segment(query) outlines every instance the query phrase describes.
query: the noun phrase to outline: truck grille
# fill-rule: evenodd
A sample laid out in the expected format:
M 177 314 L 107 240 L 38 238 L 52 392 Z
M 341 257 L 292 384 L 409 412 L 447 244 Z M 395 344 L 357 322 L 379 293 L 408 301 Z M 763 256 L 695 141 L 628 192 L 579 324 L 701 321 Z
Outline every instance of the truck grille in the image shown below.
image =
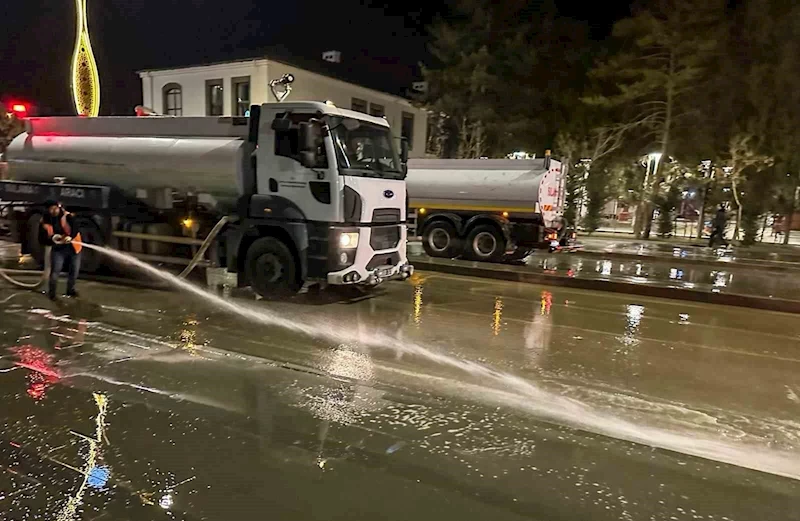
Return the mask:
M 378 223 L 385 222 L 395 223 L 400 222 L 401 213 L 399 208 L 378 208 L 373 211 L 372 222 Z
M 381 226 L 379 227 L 373 227 L 371 231 L 370 244 L 373 250 L 377 251 L 395 248 L 398 244 L 400 239 L 400 226 Z
M 394 252 L 392 253 L 376 254 L 372 258 L 367 265 L 366 270 L 372 270 L 379 267 L 393 266 L 397 265 L 400 261 L 400 257 L 398 253 Z

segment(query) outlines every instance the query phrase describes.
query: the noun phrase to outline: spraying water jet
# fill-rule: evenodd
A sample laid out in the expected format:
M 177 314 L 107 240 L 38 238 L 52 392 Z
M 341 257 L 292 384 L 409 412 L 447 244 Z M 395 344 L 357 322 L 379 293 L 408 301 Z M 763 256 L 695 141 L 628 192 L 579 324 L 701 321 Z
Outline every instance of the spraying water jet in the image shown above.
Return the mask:
M 276 326 L 311 337 L 325 339 L 337 344 L 357 344 L 417 356 L 444 366 L 454 368 L 481 379 L 481 385 L 474 395 L 484 400 L 530 413 L 539 419 L 606 436 L 796 479 L 800 479 L 800 459 L 797 454 L 768 449 L 758 445 L 732 442 L 716 438 L 704 438 L 691 431 L 678 432 L 645 425 L 638 425 L 610 414 L 601 412 L 582 402 L 548 391 L 517 375 L 494 369 L 472 361 L 459 359 L 379 331 L 364 334 L 347 326 L 317 318 L 297 320 L 277 311 L 249 306 L 222 298 L 176 276 L 158 269 L 132 256 L 100 246 L 85 244 L 87 248 L 94 249 L 118 261 L 135 267 L 207 302 L 219 309 L 265 326 Z M 486 387 L 487 382 L 498 384 L 502 389 Z

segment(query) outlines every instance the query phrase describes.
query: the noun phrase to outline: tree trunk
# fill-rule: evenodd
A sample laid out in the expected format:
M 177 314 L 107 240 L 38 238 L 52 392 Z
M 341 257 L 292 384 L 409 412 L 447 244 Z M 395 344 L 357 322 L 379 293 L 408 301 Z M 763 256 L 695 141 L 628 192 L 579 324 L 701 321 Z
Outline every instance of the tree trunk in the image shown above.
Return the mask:
M 698 240 L 703 238 L 702 237 L 704 226 L 705 205 L 706 199 L 706 193 L 704 189 L 700 204 L 696 236 Z
M 457 150 L 458 158 L 466 158 L 469 150 L 469 133 L 467 117 L 465 116 L 461 118 L 461 123 L 459 129 L 458 152 Z
M 743 210 L 739 195 L 738 188 L 737 177 L 738 173 L 733 173 L 732 178 L 732 186 L 734 198 L 737 205 L 737 219 L 734 231 L 733 238 L 735 240 L 739 240 L 739 232 L 741 227 L 742 217 Z
M 704 185 L 702 189 L 700 200 L 700 204 L 698 221 L 697 226 L 697 238 L 698 240 L 702 239 L 704 228 L 704 223 L 705 207 L 708 195 L 709 189 L 709 184 L 707 184 L 711 182 L 711 177 L 713 170 L 713 163 L 710 163 L 707 174 L 708 174 L 708 179 Z
M 800 179 L 800 174 L 795 174 L 795 182 L 792 188 L 792 195 L 787 214 L 785 218 L 786 223 L 783 240 L 783 245 L 789 245 L 790 235 L 795 210 L 797 203 L 798 192 L 800 189 L 798 186 L 798 182 Z
M 657 176 L 659 164 L 663 161 L 668 159 L 667 154 L 666 156 L 669 143 L 675 91 L 675 61 L 676 59 L 674 49 L 670 49 L 669 66 L 666 87 L 666 100 L 665 111 L 661 144 L 660 157 L 655 163 L 653 168 L 651 185 L 659 183 Z M 653 208 L 652 199 L 652 190 L 648 189 L 648 196 L 646 200 L 646 208 L 644 238 L 649 240 L 649 235 L 652 225 Z

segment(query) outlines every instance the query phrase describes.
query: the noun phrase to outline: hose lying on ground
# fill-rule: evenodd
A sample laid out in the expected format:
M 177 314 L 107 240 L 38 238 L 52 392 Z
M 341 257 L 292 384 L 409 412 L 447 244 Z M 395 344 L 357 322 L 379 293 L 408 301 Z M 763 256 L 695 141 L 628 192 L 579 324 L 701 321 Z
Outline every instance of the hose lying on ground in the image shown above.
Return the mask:
M 49 278 L 50 264 L 50 247 L 46 246 L 44 254 L 45 264 L 45 270 L 32 270 L 10 269 L 0 269 L 0 277 L 12 285 L 24 289 L 29 289 L 34 290 L 41 286 Z M 28 283 L 13 279 L 10 275 L 40 275 L 40 279 L 36 282 Z
M 0 277 L 14 286 L 21 288 L 34 290 L 41 286 L 49 278 L 50 262 L 50 247 L 46 246 L 44 254 L 45 264 L 45 270 L 36 270 L 0 269 Z M 195 255 L 187 266 L 178 276 L 181 278 L 186 278 L 200 262 L 213 241 L 225 225 L 229 222 L 229 218 L 225 215 L 216 224 L 209 233 Z M 13 279 L 10 275 L 40 275 L 41 277 L 38 281 L 30 283 L 23 282 Z

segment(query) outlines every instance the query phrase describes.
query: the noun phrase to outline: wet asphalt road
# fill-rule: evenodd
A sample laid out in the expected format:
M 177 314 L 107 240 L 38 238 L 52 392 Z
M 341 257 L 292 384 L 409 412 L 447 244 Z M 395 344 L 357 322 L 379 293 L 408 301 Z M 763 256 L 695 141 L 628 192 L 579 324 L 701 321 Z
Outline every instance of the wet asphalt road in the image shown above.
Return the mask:
M 793 315 L 422 273 L 407 283 L 391 283 L 369 298 L 335 293 L 273 304 L 236 299 L 281 325 L 318 323 L 322 337 L 316 338 L 224 313 L 185 295 L 84 282 L 81 299 L 53 305 L 40 295 L 0 288 L 0 399 L 3 409 L 0 437 L 0 512 L 9 520 L 67 519 L 306 520 L 467 520 L 800 520 L 800 321 Z M 336 341 L 330 331 L 352 330 L 353 342 Z M 402 340 L 381 348 L 379 332 Z

